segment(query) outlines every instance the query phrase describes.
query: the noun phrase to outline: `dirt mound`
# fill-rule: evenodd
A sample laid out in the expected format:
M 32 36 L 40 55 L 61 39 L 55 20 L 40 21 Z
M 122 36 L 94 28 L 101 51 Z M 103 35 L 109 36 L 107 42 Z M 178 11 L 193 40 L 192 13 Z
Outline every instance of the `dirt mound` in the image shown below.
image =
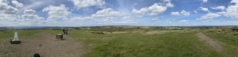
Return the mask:
M 23 38 L 19 39 L 23 42 L 21 44 L 13 45 L 15 44 L 10 44 L 8 40 L 4 41 L 0 44 L 0 57 L 28 57 L 33 56 L 34 53 L 38 53 L 43 57 L 80 57 L 84 52 L 83 51 L 82 44 L 80 42 L 76 42 L 75 40 L 70 37 L 66 35 L 64 35 L 64 39 L 66 40 L 57 40 L 55 35 L 49 34 L 51 33 L 42 32 L 38 34 L 39 36 L 39 38 L 35 38 L 31 39 L 27 38 Z

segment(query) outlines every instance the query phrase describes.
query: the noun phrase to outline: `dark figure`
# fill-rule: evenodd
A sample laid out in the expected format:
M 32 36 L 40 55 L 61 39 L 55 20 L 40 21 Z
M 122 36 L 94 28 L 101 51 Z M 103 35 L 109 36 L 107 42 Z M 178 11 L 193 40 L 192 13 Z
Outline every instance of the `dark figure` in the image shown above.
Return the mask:
M 39 57 L 41 56 L 37 53 L 35 53 L 33 57 Z
M 63 33 L 67 35 L 68 33 L 66 29 L 63 29 Z

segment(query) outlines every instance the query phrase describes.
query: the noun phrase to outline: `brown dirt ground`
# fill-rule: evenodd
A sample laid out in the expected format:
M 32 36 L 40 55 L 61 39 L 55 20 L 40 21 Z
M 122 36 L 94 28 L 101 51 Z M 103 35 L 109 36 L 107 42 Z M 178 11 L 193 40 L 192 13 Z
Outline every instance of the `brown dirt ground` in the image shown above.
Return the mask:
M 11 44 L 10 45 L 9 40 L 5 40 L 0 43 L 0 57 L 32 57 L 34 53 L 38 53 L 43 57 L 79 57 L 83 54 L 85 53 L 81 43 L 76 41 L 70 37 L 66 35 L 64 35 L 64 39 L 66 40 L 59 40 L 55 38 L 56 36 L 49 33 L 43 32 L 42 32 L 38 34 L 39 38 L 21 38 L 19 39 L 23 42 L 20 44 Z
M 220 44 L 219 42 L 212 39 L 208 37 L 202 33 L 201 32 L 196 35 L 203 41 L 205 41 L 206 45 L 207 45 L 211 47 L 217 51 L 217 52 L 221 52 L 223 50 L 223 46 L 221 42 Z

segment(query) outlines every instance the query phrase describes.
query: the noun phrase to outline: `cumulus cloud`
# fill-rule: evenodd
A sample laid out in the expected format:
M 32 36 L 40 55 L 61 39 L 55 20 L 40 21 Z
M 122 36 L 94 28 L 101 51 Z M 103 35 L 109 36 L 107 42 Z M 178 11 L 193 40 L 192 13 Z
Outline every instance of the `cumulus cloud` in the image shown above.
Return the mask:
M 25 11 L 24 9 L 24 14 L 22 16 L 23 19 L 28 19 L 39 20 L 43 20 L 45 18 L 41 17 L 37 16 L 39 15 L 34 14 L 35 12 L 35 10 L 30 9 L 26 9 Z
M 101 10 L 100 10 L 90 16 L 86 16 L 82 17 L 78 16 L 80 17 L 73 17 L 69 19 L 72 21 L 84 21 L 89 22 L 90 21 L 89 20 L 96 22 L 103 23 L 117 23 L 121 21 L 123 21 L 127 23 L 127 22 L 131 22 L 127 20 L 131 20 L 127 18 L 129 18 L 127 14 L 123 12 L 114 10 L 115 9 L 110 8 L 106 8 Z M 87 20 L 88 20 L 88 21 L 85 21 Z
M 17 7 L 23 7 L 23 4 L 18 2 L 19 1 L 13 0 L 12 1 L 12 3 Z
M 0 18 L 1 16 L 0 20 L 4 20 L 15 19 L 14 17 L 13 19 L 14 15 L 18 12 L 18 9 L 7 4 L 2 1 L 0 3 Z
M 236 3 L 237 5 L 238 1 L 238 0 L 232 0 L 231 3 Z
M 212 9 L 217 10 L 225 10 L 225 6 L 219 6 L 215 7 L 212 7 Z
M 60 6 L 53 6 L 51 5 L 46 7 L 41 11 L 46 12 L 48 12 L 48 16 L 49 15 L 47 19 L 49 21 L 60 19 L 64 19 L 65 18 L 70 14 L 72 13 L 70 12 L 69 12 L 67 7 L 65 5 L 61 4 Z
M 0 3 L 0 12 L 6 14 L 16 14 L 18 11 L 18 9 L 14 7 L 10 6 L 5 3 Z
M 25 19 L 32 19 L 36 16 L 32 14 L 35 12 L 35 11 L 31 9 L 26 9 L 25 11 L 24 9 L 24 14 L 21 16 Z
M 200 20 L 207 19 L 211 19 L 221 16 L 219 14 L 215 13 L 209 13 L 204 15 L 200 18 L 198 19 Z
M 132 12 L 138 14 L 144 14 L 149 11 L 148 8 L 142 8 L 139 10 L 133 9 Z
M 174 16 L 179 16 L 180 15 L 187 16 L 191 15 L 189 14 L 191 13 L 184 10 L 180 11 L 182 12 L 171 12 L 170 14 Z
M 105 5 L 105 1 L 103 0 L 71 0 L 76 8 L 79 9 L 88 7 L 97 6 L 101 7 Z
M 225 13 L 224 11 L 224 16 L 234 18 L 238 18 L 238 0 L 233 0 L 230 2 L 235 4 L 234 5 L 230 5 L 227 7 Z
M 171 12 L 171 15 L 175 16 L 179 16 L 181 14 L 178 12 Z
M 174 7 L 174 6 L 171 2 L 170 0 L 164 0 L 162 1 L 166 2 L 166 6 L 169 7 Z
M 223 15 L 224 16 L 232 18 L 238 18 L 238 0 L 233 0 L 229 3 L 235 3 L 230 5 L 226 8 L 223 6 L 212 7 L 212 9 L 219 10 L 224 10 L 224 11 L 213 13 L 209 13 L 204 15 L 200 18 L 198 19 L 212 19 Z
M 148 8 L 151 12 L 150 15 L 152 16 L 157 15 L 161 13 L 162 13 L 167 10 L 167 7 L 161 6 L 158 5 L 158 4 L 154 4 Z
M 168 7 L 174 7 L 174 5 L 169 1 L 171 0 L 164 0 L 164 3 L 155 3 L 152 5 L 148 7 L 141 8 L 140 10 L 134 9 L 133 8 L 132 13 L 140 14 L 144 14 L 149 13 L 148 15 L 153 16 L 160 14 L 166 11 Z
M 189 16 L 190 14 L 191 13 L 184 10 L 183 11 L 182 9 L 181 14 L 185 16 Z
M 122 16 L 127 15 L 125 13 L 113 10 L 112 8 L 108 8 L 101 10 L 96 12 L 96 13 L 91 16 L 95 18 L 109 17 L 118 16 Z
M 200 7 L 201 10 L 204 11 L 209 11 L 209 9 L 204 7 Z

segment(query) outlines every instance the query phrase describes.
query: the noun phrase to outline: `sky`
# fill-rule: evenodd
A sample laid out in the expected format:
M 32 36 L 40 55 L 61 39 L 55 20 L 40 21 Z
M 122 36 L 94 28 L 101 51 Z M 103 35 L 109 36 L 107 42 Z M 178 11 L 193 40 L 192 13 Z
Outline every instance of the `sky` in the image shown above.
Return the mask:
M 0 26 L 92 26 L 115 25 L 122 25 L 143 26 L 190 26 L 213 25 L 238 25 L 238 0 L 0 0 Z

